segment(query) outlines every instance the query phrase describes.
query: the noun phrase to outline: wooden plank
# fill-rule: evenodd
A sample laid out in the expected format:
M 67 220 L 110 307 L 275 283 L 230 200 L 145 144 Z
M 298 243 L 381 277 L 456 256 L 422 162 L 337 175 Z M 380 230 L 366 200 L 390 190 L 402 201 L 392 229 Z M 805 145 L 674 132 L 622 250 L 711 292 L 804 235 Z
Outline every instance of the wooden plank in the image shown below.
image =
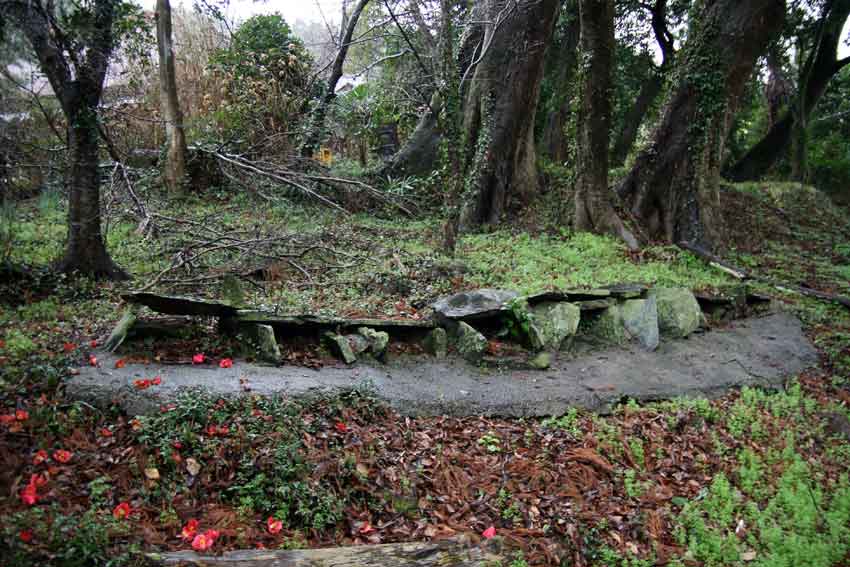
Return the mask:
M 207 567 L 225 566 L 230 567 L 489 567 L 500 564 L 500 557 L 491 550 L 489 545 L 470 545 L 453 539 L 427 543 L 401 543 L 318 549 L 290 550 L 248 550 L 227 552 L 220 556 L 200 555 L 191 551 L 182 551 L 147 555 L 151 565 L 190 567 L 188 566 Z

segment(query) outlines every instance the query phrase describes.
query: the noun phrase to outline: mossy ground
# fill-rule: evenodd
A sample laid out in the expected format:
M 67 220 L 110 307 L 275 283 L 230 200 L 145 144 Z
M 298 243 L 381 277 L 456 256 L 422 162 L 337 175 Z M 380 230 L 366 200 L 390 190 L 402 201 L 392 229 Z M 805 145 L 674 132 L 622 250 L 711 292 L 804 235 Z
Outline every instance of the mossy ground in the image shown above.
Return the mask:
M 216 549 L 254 546 L 281 547 L 399 541 L 481 531 L 492 525 L 529 564 L 606 566 L 683 565 L 845 565 L 850 559 L 850 443 L 831 424 L 850 407 L 850 319 L 845 309 L 763 288 L 800 314 L 822 354 L 821 364 L 791 381 L 786 392 L 771 394 L 749 389 L 715 400 L 676 400 L 648 406 L 625 404 L 611 417 L 571 414 L 542 422 L 477 418 L 405 420 L 370 403 L 363 393 L 302 405 L 251 398 L 234 405 L 200 397 L 178 400 L 159 417 L 136 421 L 118 412 L 99 412 L 63 398 L 62 385 L 87 358 L 90 340 L 101 338 L 120 315 L 117 286 L 62 278 L 35 269 L 26 280 L 3 281 L 0 308 L 0 415 L 26 410 L 28 419 L 1 424 L 0 556 L 25 564 L 140 563 L 140 550 L 186 547 L 177 534 L 190 515 L 223 532 Z M 247 197 L 214 194 L 169 206 L 169 215 L 228 226 L 310 234 L 349 258 L 332 270 L 322 266 L 332 258 L 319 254 L 303 259 L 313 283 L 296 270 L 282 271 L 261 289 L 247 288 L 249 302 L 281 305 L 285 310 L 409 317 L 441 293 L 480 286 L 507 287 L 523 292 L 553 287 L 588 287 L 626 281 L 697 288 L 720 287 L 735 283 L 687 253 L 660 245 L 633 255 L 611 239 L 557 230 L 529 230 L 519 227 L 462 237 L 454 260 L 439 254 L 440 219 L 390 220 L 364 215 L 345 217 L 299 204 L 270 207 Z M 737 246 L 727 257 L 754 272 L 831 292 L 849 293 L 850 235 L 846 212 L 831 206 L 816 193 L 793 185 L 748 185 L 727 189 L 727 221 Z M 65 231 L 63 202 L 51 195 L 16 207 L 10 259 L 37 266 L 59 255 Z M 142 283 L 168 265 L 174 242 L 143 239 L 129 220 L 113 222 L 106 234 L 115 259 Z M 43 503 L 27 508 L 17 495 L 35 472 L 49 476 Z M 71 463 L 34 464 L 37 449 L 73 451 Z M 138 510 L 128 523 L 115 521 L 109 511 L 123 500 Z M 267 533 L 264 522 L 269 514 L 285 517 L 288 526 L 278 537 Z M 192 457 L 204 471 L 189 485 L 180 463 Z M 221 288 L 163 289 L 219 296 Z M 230 427 L 226 435 L 210 434 L 209 425 Z M 154 483 L 145 471 L 155 466 L 162 478 Z M 444 270 L 451 261 L 463 263 L 465 271 Z M 33 531 L 30 544 L 20 540 L 25 530 Z

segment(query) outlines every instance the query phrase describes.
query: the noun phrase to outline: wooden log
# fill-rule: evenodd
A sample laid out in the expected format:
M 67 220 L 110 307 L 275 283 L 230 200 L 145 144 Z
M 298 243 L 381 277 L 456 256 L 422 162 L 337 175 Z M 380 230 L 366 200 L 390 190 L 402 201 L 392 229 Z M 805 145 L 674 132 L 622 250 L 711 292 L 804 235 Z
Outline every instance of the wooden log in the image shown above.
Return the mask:
M 217 566 L 236 567 L 487 567 L 500 564 L 500 557 L 486 546 L 468 545 L 454 539 L 435 542 L 401 543 L 318 549 L 290 550 L 248 550 L 227 552 L 220 556 L 200 555 L 191 551 L 184 551 L 147 555 L 151 565 L 213 567 Z
M 823 292 L 806 287 L 752 275 L 740 268 L 730 265 L 715 255 L 700 247 L 683 241 L 678 243 L 678 246 L 696 255 L 714 267 L 727 273 L 740 280 L 751 280 L 769 285 L 780 291 L 795 293 L 830 303 L 838 303 L 850 310 L 850 297 Z

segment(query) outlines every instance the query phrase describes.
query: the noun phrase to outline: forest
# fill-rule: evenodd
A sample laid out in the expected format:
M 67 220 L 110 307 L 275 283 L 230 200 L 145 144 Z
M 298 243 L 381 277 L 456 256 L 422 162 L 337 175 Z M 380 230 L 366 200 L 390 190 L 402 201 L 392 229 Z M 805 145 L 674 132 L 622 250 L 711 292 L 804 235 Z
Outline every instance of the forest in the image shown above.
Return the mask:
M 0 0 L 0 566 L 284 565 L 678 567 L 850 565 L 850 0 L 303 0 L 192 0 Z

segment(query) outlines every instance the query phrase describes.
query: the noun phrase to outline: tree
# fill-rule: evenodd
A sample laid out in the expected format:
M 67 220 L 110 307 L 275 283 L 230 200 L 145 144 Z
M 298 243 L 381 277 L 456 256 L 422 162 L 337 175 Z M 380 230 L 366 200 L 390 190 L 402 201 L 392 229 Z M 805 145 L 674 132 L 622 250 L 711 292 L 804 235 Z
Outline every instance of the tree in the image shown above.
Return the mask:
M 614 208 L 612 200 L 613 195 L 608 186 L 608 151 L 611 120 L 611 102 L 612 64 L 614 48 L 614 0 L 581 0 L 579 4 L 581 28 L 581 60 L 580 71 L 581 108 L 578 113 L 577 144 L 577 178 L 575 196 L 575 229 L 612 234 L 622 238 L 632 247 L 637 247 L 637 241 L 625 227 Z
M 691 17 L 687 42 L 678 56 L 672 89 L 663 111 L 661 120 L 648 146 L 641 151 L 634 165 L 617 190 L 650 238 L 661 238 L 677 243 L 684 241 L 710 249 L 719 243 L 722 231 L 718 212 L 720 169 L 724 146 L 739 99 L 758 59 L 781 30 L 785 14 L 785 0 L 704 0 Z
M 183 124 L 183 118 L 179 103 L 172 40 L 172 22 L 170 0 L 157 0 L 156 14 L 157 30 L 157 43 L 159 59 L 160 99 L 160 106 L 165 122 L 167 145 L 166 161 L 164 171 L 164 179 L 167 187 L 172 191 L 179 191 L 186 172 L 186 141 Z
M 42 0 L 0 0 L 0 25 L 8 23 L 20 30 L 32 47 L 66 118 L 70 166 L 66 181 L 69 198 L 68 235 L 65 253 L 58 263 L 59 270 L 104 278 L 123 279 L 128 275 L 113 262 L 106 248 L 101 230 L 98 111 L 110 57 L 117 44 L 119 22 L 124 28 L 132 27 L 127 18 L 137 9 L 118 0 L 91 0 L 73 5 L 70 12 L 60 11 L 53 2 Z
M 537 192 L 537 176 L 534 140 L 534 120 L 543 72 L 544 54 L 551 39 L 560 2 L 556 0 L 478 0 L 472 9 L 460 48 L 459 58 L 463 72 L 460 86 L 462 90 L 462 130 L 465 142 L 462 148 L 463 175 L 466 185 L 459 206 L 458 229 L 463 232 L 479 225 L 499 223 L 513 198 L 527 203 Z
M 339 38 L 339 47 L 336 55 L 331 65 L 331 72 L 325 87 L 325 92 L 314 112 L 313 123 L 302 150 L 302 154 L 307 156 L 312 155 L 319 143 L 328 109 L 336 97 L 336 87 L 343 74 L 344 66 L 356 27 L 361 15 L 370 0 L 358 0 L 351 14 L 346 16 L 347 1 L 342 4 L 343 16 Z
M 675 53 L 674 38 L 668 27 L 668 0 L 655 0 L 652 4 L 638 3 L 638 9 L 649 11 L 652 31 L 662 58 L 658 67 L 652 66 L 635 99 L 634 103 L 624 117 L 619 131 L 615 137 L 611 155 L 611 165 L 620 166 L 624 163 L 635 142 L 640 127 L 651 106 L 661 93 L 669 70 L 673 63 Z
M 842 70 L 850 61 L 850 57 L 838 59 L 837 53 L 843 27 L 850 14 L 850 0 L 827 0 L 824 4 L 818 21 L 813 45 L 802 67 L 796 95 L 779 119 L 773 123 L 765 136 L 756 144 L 736 163 L 724 170 L 724 177 L 734 181 L 741 181 L 757 179 L 763 176 L 787 150 L 796 129 L 808 123 L 811 114 L 832 78 Z M 806 147 L 803 143 L 797 151 L 804 152 Z
M 567 160 L 569 147 L 565 130 L 573 110 L 573 95 L 578 56 L 578 47 L 580 35 L 580 24 L 578 0 L 566 0 L 558 20 L 553 41 L 547 54 L 542 91 L 538 116 L 544 120 L 541 136 L 538 146 L 540 152 L 555 162 L 563 162 Z

